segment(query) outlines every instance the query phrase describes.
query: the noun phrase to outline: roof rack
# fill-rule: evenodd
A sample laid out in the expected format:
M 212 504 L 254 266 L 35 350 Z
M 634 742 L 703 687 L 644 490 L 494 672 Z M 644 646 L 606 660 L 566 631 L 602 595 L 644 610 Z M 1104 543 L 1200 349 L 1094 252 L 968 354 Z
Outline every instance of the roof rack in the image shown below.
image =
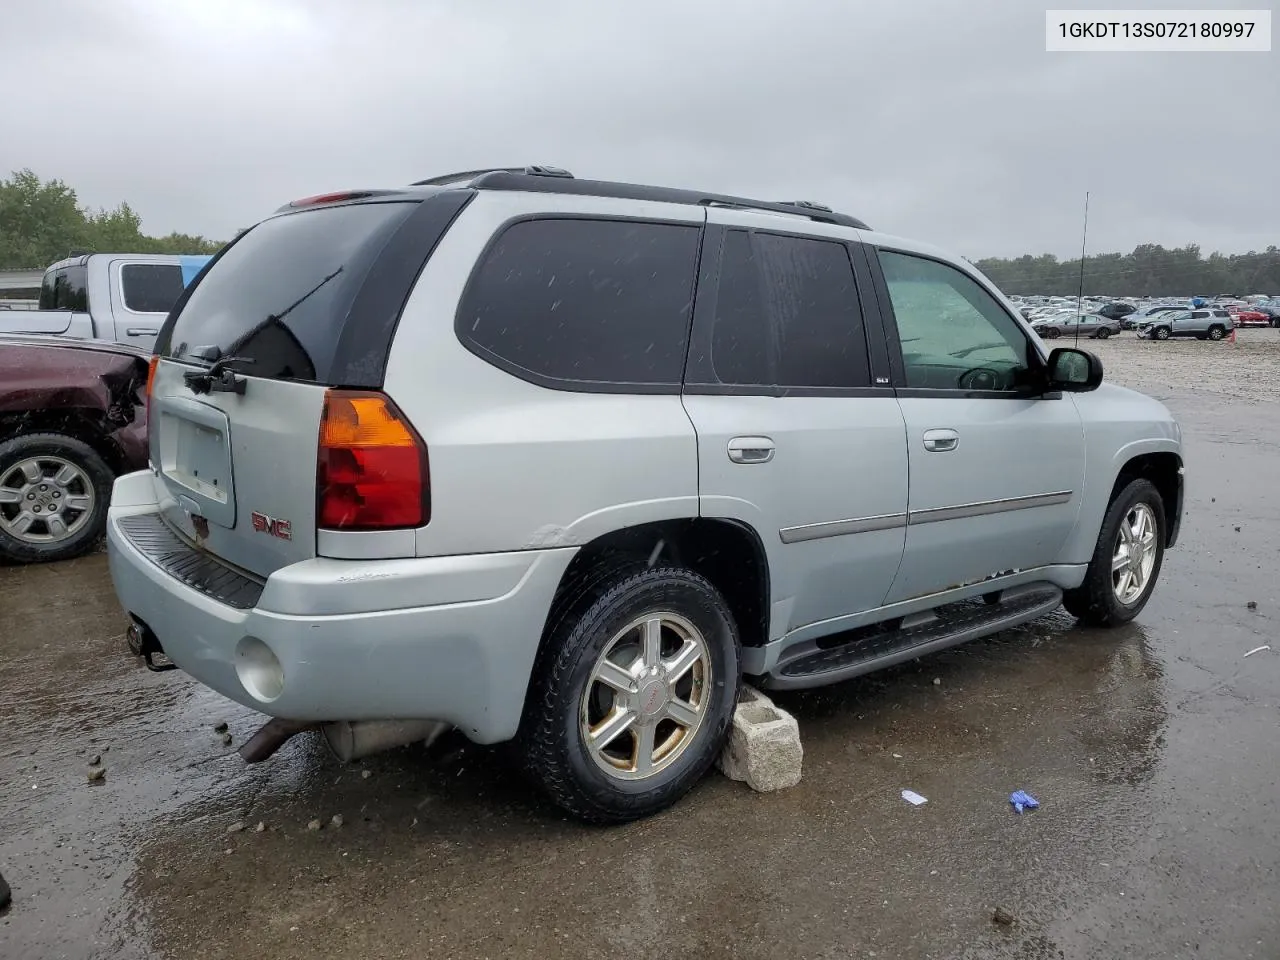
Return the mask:
M 545 165 L 532 165 L 523 167 L 496 168 L 468 171 L 417 181 L 413 186 L 441 186 L 464 183 L 473 189 L 558 193 L 720 207 L 778 213 L 863 230 L 870 230 L 866 223 L 855 217 L 835 212 L 828 206 L 810 201 L 772 202 L 696 191 L 608 181 L 580 180 L 563 168 Z
M 561 168 L 547 165 L 529 165 L 522 167 L 509 167 L 485 168 L 448 174 L 413 182 L 412 186 L 440 186 L 474 180 L 483 175 L 495 173 L 503 173 L 573 179 L 572 173 Z

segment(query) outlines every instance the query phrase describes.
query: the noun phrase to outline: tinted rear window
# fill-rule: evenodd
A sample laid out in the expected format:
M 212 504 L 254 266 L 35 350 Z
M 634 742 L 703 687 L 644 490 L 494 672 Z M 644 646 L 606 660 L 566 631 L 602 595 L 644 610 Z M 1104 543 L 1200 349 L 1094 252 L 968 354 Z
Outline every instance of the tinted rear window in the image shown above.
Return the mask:
M 133 312 L 154 313 L 169 313 L 181 294 L 184 286 L 181 267 L 175 264 L 124 264 L 121 269 L 121 288 L 125 307 Z
M 87 266 L 77 264 L 48 271 L 44 274 L 39 300 L 39 310 L 67 310 L 88 313 L 89 307 L 87 284 Z
M 590 390 L 593 384 L 616 387 L 655 386 L 678 388 L 682 378 L 700 235 L 699 227 L 675 224 L 581 219 L 542 219 L 516 223 L 503 232 L 474 273 L 457 315 L 457 333 L 479 356 L 516 375 L 548 386 Z
M 276 217 L 258 224 L 228 248 L 194 288 L 175 321 L 167 345 L 159 345 L 167 357 L 191 357 L 199 348 L 216 347 L 221 357 L 234 356 L 254 361 L 236 368 L 251 376 L 328 383 L 336 351 L 354 298 L 379 252 L 416 205 L 412 203 L 376 203 L 324 208 Z

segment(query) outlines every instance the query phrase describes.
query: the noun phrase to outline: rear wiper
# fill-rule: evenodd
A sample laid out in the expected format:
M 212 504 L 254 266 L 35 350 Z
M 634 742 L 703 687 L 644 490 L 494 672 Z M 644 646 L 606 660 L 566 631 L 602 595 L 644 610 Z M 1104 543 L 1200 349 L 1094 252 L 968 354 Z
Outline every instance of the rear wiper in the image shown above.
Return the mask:
M 343 272 L 344 267 L 340 266 L 324 277 L 316 284 L 284 309 L 278 313 L 269 314 L 234 342 L 231 348 L 233 352 L 242 345 L 248 342 L 257 334 L 273 324 L 279 323 L 295 309 L 317 292 L 330 281 Z
M 231 356 L 226 356 L 218 359 L 205 370 L 197 372 L 191 371 L 184 373 L 184 381 L 194 394 L 203 394 L 214 392 L 225 392 L 244 395 L 246 380 L 242 377 L 237 377 L 230 368 L 230 364 L 235 363 L 251 364 L 255 362 L 252 358 Z

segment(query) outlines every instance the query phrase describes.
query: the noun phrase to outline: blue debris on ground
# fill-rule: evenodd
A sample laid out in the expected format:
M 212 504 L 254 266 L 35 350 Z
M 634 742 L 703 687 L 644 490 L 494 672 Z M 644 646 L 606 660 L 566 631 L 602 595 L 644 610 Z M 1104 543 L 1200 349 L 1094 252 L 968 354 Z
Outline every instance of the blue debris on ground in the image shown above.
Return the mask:
M 1022 790 L 1018 790 L 1010 795 L 1009 801 L 1013 806 L 1017 813 L 1021 813 L 1025 809 L 1035 809 L 1039 807 L 1039 802 L 1029 794 Z

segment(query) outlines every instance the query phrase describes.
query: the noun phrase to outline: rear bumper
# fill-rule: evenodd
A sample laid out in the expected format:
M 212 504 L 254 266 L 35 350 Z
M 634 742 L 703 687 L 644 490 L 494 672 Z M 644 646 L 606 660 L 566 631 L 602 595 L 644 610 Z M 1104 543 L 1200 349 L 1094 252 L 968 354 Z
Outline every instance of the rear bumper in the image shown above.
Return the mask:
M 239 609 L 163 569 L 121 528 L 121 520 L 157 512 L 149 471 L 118 478 L 108 520 L 109 563 L 116 592 L 126 611 L 153 631 L 169 658 L 187 673 L 228 698 L 272 716 L 296 720 L 429 719 L 451 722 L 478 743 L 499 742 L 515 735 L 546 614 L 575 548 L 464 556 L 373 561 L 314 559 L 282 568 L 268 578 L 255 605 Z M 248 663 L 262 660 L 262 644 L 278 659 L 284 679 L 278 695 L 266 700 L 242 681 Z

